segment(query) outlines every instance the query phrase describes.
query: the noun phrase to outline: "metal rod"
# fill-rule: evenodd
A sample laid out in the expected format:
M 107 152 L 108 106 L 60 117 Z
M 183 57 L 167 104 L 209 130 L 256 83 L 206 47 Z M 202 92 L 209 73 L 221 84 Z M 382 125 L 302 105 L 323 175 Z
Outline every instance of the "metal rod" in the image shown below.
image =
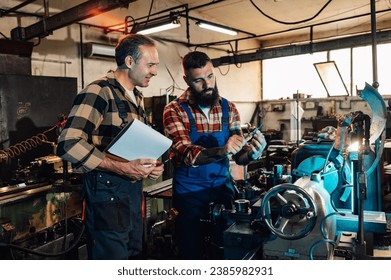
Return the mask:
M 186 33 L 187 43 L 189 46 L 190 42 L 190 29 L 189 14 L 189 10 L 187 6 L 186 7 Z
M 379 86 L 378 80 L 377 61 L 377 48 L 376 29 L 376 0 L 371 0 L 371 25 L 372 45 L 372 56 L 373 76 L 373 81 L 372 86 L 377 89 Z
M 4 16 L 10 13 L 14 12 L 27 5 L 31 3 L 37 1 L 35 0 L 27 0 L 16 6 L 7 10 L 3 10 L 2 14 L 0 15 L 3 16 Z
M 353 70 L 353 49 L 351 46 L 350 51 L 350 95 L 353 96 L 354 85 Z

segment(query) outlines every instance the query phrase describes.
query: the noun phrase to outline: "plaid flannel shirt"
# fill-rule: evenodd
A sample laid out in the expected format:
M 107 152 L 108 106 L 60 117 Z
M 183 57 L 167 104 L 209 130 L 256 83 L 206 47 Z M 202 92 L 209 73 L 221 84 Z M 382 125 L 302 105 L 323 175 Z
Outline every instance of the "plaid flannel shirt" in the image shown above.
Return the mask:
M 197 131 L 201 133 L 208 133 L 217 132 L 222 130 L 222 116 L 221 97 L 218 103 L 210 110 L 209 119 L 205 116 L 203 112 L 198 106 L 194 104 L 190 98 L 190 89 L 188 88 L 182 95 L 165 106 L 163 114 L 163 122 L 164 132 L 167 137 L 174 141 L 170 151 L 175 155 L 174 160 L 174 165 L 184 164 L 189 166 L 193 166 L 196 159 L 200 153 L 204 148 L 198 145 L 192 144 L 189 133 L 190 129 L 190 123 L 186 112 L 180 104 L 182 102 L 187 102 L 196 122 Z M 242 135 L 240 115 L 234 103 L 228 101 L 229 111 L 229 127 L 230 135 Z
M 122 120 L 119 115 L 118 108 L 115 102 L 114 97 L 109 87 L 99 85 L 99 83 L 105 80 L 111 84 L 120 99 L 124 101 L 126 110 L 128 113 L 127 119 L 129 123 L 136 118 L 144 122 L 145 120 L 145 113 L 142 93 L 135 88 L 134 93 L 136 97 L 137 104 L 133 103 L 129 97 L 125 94 L 125 90 L 116 79 L 113 71 L 109 71 L 106 76 L 93 82 L 80 92 L 76 96 L 71 110 L 66 123 L 58 141 L 57 154 L 64 159 L 72 163 L 73 167 L 84 172 L 93 170 L 103 161 L 104 155 L 103 151 L 121 129 Z

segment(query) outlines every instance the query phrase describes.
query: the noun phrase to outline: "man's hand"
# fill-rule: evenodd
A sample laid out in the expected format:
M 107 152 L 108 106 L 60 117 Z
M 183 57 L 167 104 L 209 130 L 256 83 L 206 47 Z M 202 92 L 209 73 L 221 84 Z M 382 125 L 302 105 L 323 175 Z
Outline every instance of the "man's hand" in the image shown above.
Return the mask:
M 164 166 L 163 164 L 159 162 L 160 163 L 150 166 L 153 167 L 152 171 L 149 173 L 148 178 L 152 180 L 157 180 L 162 174 L 164 170 Z
M 255 135 L 253 137 L 250 144 L 251 150 L 252 151 L 251 156 L 252 159 L 255 160 L 260 158 L 265 147 L 266 147 L 267 143 L 265 139 L 263 134 L 259 131 L 257 131 Z
M 98 168 L 116 173 L 120 175 L 124 175 L 134 180 L 139 180 L 144 179 L 148 177 L 153 180 L 158 179 L 162 174 L 164 170 L 164 165 L 160 162 L 156 160 L 150 159 L 139 159 L 130 161 L 118 160 L 110 156 L 106 156 L 98 167 Z
M 227 154 L 229 154 L 233 155 L 240 151 L 243 147 L 244 142 L 244 138 L 242 136 L 238 135 L 232 135 L 228 140 L 224 148 Z

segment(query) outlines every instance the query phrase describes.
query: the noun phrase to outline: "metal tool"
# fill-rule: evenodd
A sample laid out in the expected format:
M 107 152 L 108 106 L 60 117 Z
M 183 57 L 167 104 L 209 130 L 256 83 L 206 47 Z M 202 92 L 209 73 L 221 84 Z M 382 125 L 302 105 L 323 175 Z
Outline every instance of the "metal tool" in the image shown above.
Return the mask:
M 250 132 L 246 138 L 245 137 L 244 143 L 243 145 L 247 144 L 257 132 L 258 131 L 262 129 L 263 124 L 260 124 L 260 125 L 251 132 Z
M 243 146 L 247 144 L 253 137 L 256 133 L 262 129 L 263 124 L 260 124 L 259 126 L 249 133 L 245 139 L 244 138 Z M 230 157 L 234 154 L 230 153 L 229 152 L 228 157 Z

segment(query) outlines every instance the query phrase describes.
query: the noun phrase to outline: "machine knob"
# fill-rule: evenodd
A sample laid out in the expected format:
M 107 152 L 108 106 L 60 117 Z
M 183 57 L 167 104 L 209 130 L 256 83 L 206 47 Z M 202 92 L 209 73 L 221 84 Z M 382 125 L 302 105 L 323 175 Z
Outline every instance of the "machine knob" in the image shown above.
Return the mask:
M 296 205 L 292 203 L 290 203 L 283 205 L 281 208 L 281 216 L 285 218 L 291 218 L 297 213 L 297 209 Z

